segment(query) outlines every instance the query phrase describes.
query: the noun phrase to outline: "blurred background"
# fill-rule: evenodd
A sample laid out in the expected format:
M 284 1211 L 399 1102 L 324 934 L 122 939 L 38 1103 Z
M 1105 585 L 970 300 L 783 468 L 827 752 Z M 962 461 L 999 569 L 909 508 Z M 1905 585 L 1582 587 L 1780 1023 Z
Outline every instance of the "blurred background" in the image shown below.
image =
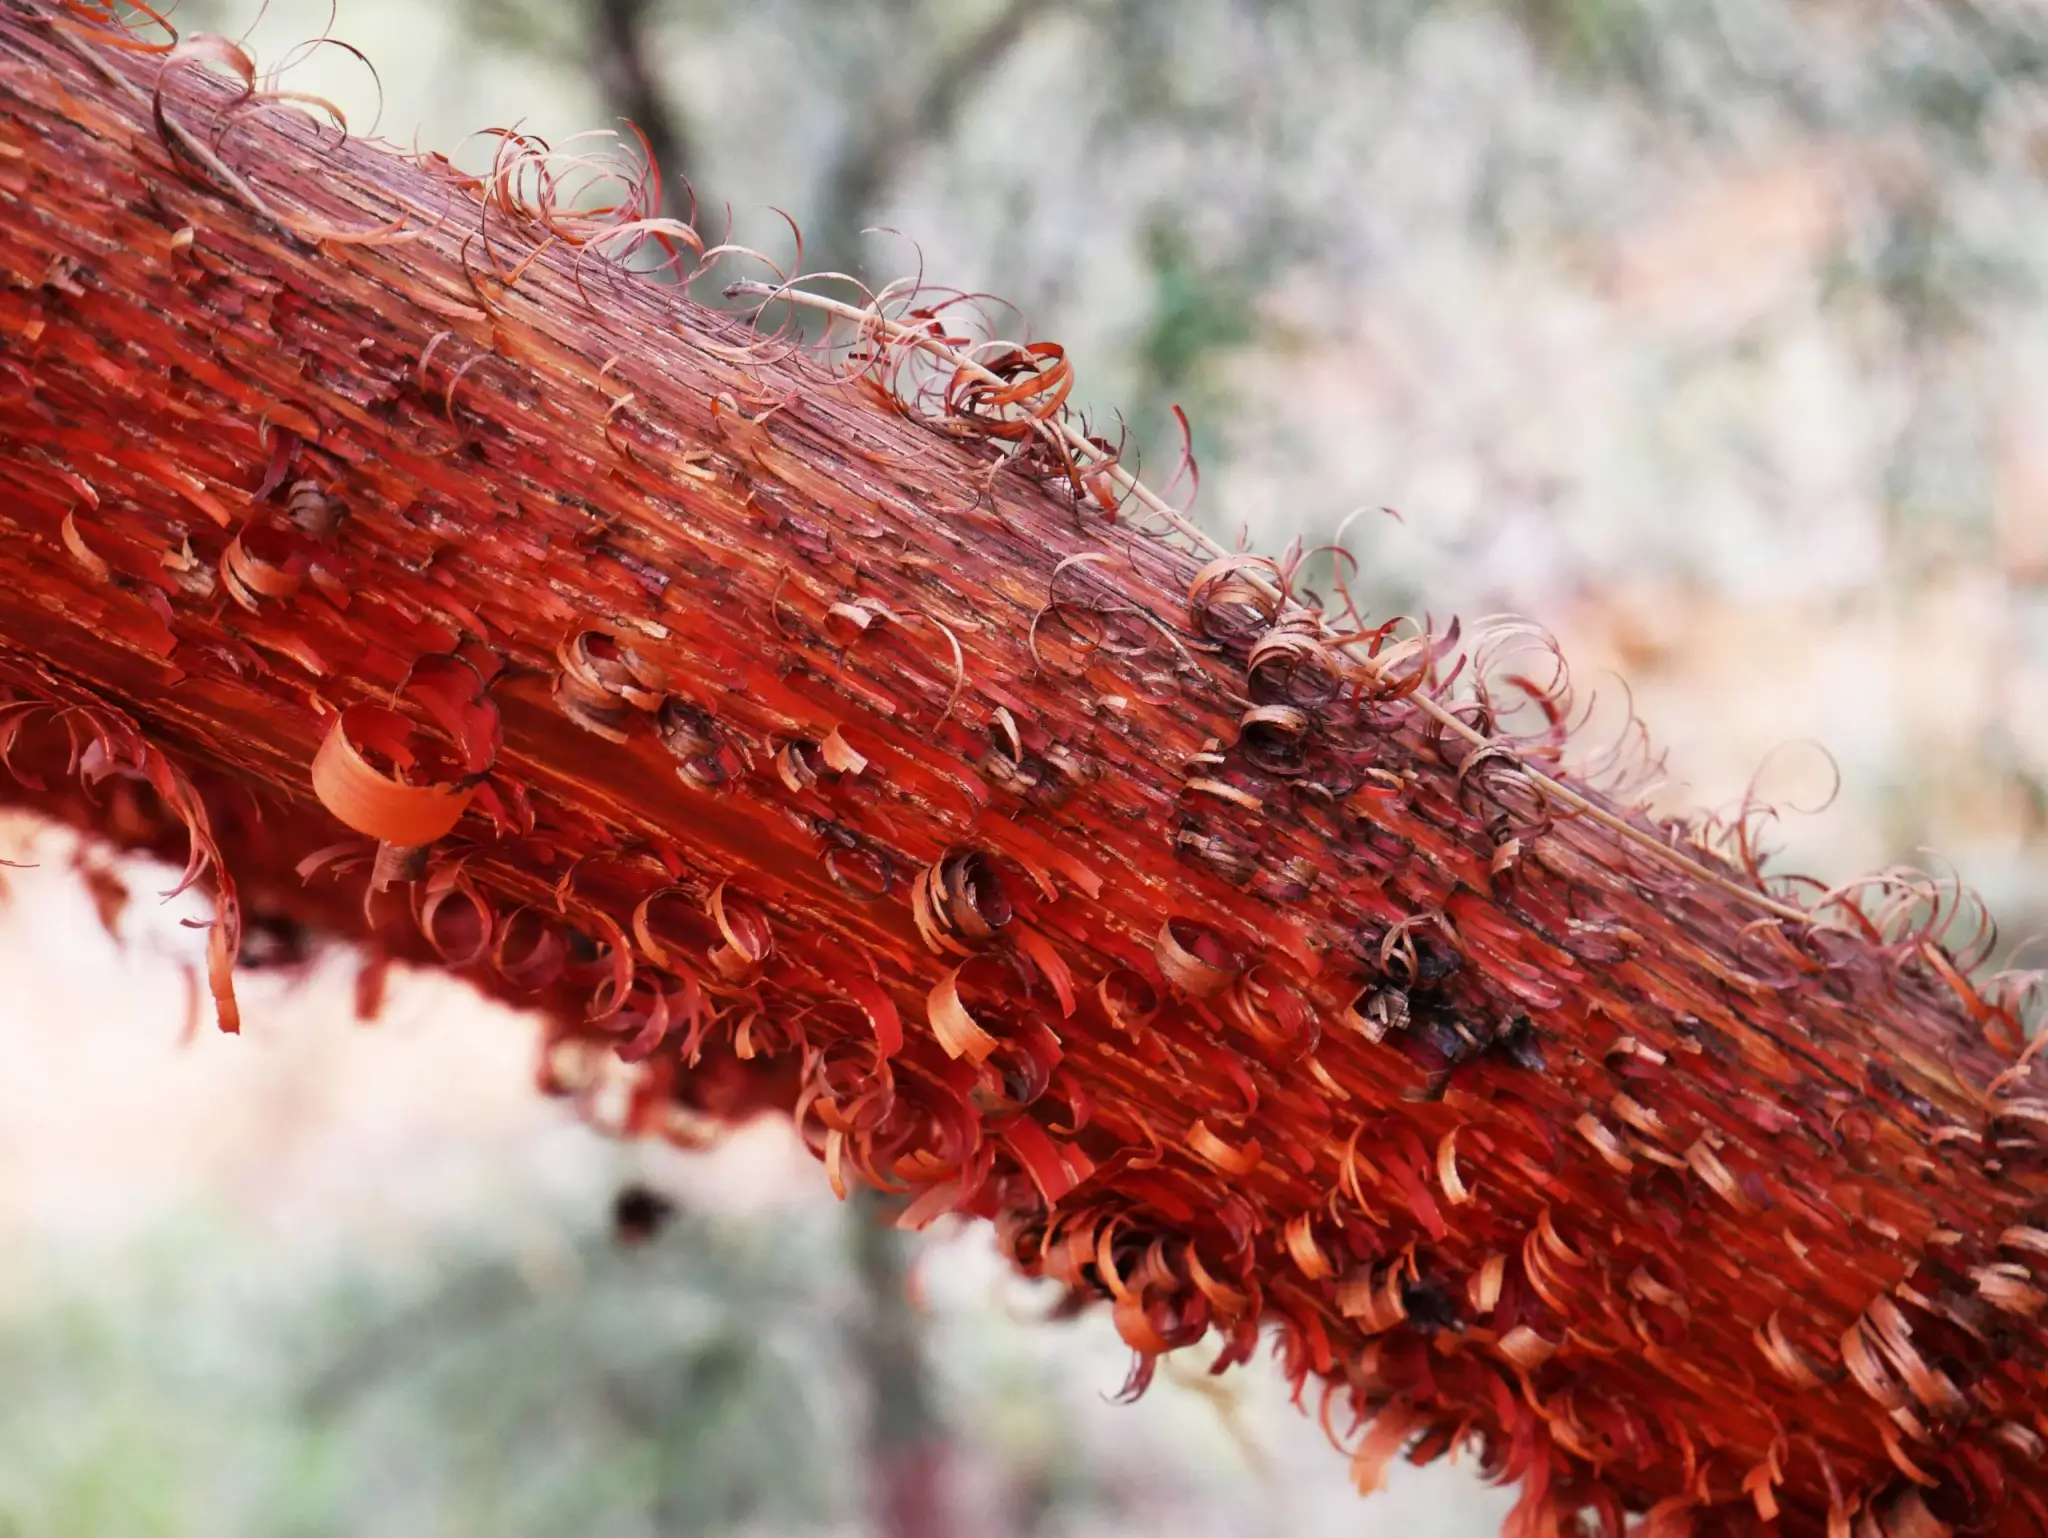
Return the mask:
M 1065 342 L 1098 427 L 1122 418 L 1150 464 L 1170 470 L 1188 411 L 1210 528 L 1269 551 L 1350 525 L 1360 599 L 1379 612 L 1527 613 L 1550 627 L 1617 727 L 1629 701 L 1669 760 L 1671 805 L 1729 806 L 1750 783 L 1785 806 L 1831 805 L 1776 829 L 1785 864 L 1832 880 L 1900 861 L 1957 870 L 2013 939 L 2048 918 L 2048 90 L 2048 7 L 2039 0 L 408 0 L 404 0 L 184 0 L 180 27 L 248 35 L 261 64 L 326 31 L 359 47 L 298 54 L 289 84 L 340 101 L 354 130 L 487 163 L 477 128 L 515 125 L 556 140 L 630 117 L 659 149 L 677 213 L 687 178 L 709 229 L 787 257 L 786 208 L 803 224 L 806 265 L 994 291 L 1017 305 L 1015 331 Z M 939 1230 L 909 1240 L 839 1203 L 772 1121 L 695 1154 L 608 1145 L 531 1092 L 531 1025 L 434 978 L 401 977 L 378 1024 L 354 1023 L 347 955 L 252 974 L 244 1038 L 193 1028 L 190 911 L 157 901 L 164 874 L 107 861 L 50 829 L 7 823 L 0 957 L 0 1535 L 958 1534 L 1492 1532 L 1510 1498 L 1449 1467 L 1409 1471 L 1361 1508 L 1338 1459 L 1261 1365 L 1215 1381 L 1178 1362 L 1136 1406 L 1111 1405 L 1128 1360 L 1105 1319 L 1042 1322 L 1049 1299 L 1004 1275 L 981 1235 Z

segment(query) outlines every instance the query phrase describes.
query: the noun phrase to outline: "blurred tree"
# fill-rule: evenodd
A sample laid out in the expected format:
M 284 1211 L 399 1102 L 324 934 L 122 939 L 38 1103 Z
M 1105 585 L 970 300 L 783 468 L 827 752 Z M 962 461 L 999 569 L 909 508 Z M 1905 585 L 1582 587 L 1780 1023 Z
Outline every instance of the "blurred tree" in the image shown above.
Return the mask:
M 936 4 L 918 0 L 870 0 L 852 5 L 790 0 L 754 8 L 744 19 L 725 9 L 656 0 L 585 0 L 564 7 L 525 0 L 462 0 L 479 36 L 498 45 L 587 57 L 593 77 L 617 112 L 639 128 L 662 169 L 670 213 L 686 212 L 685 185 L 704 191 L 719 156 L 705 152 L 718 123 L 694 123 L 667 62 L 711 34 L 744 27 L 821 55 L 824 75 L 835 85 L 829 106 L 837 123 L 810 174 L 804 228 L 809 269 L 863 271 L 860 234 L 906 168 L 920 155 L 949 146 L 964 110 L 1045 17 L 1069 7 L 1070 0 L 1005 0 L 985 5 Z
M 865 1187 L 850 1197 L 846 1228 L 853 1274 L 859 1289 L 855 1316 L 850 1322 L 852 1355 L 864 1384 L 867 1427 L 863 1464 L 871 1487 L 871 1504 L 881 1538 L 943 1538 L 954 1529 L 949 1512 L 950 1441 L 935 1403 L 927 1362 L 921 1313 L 910 1296 L 909 1238 L 891 1226 L 892 1210 Z
M 687 128 L 654 66 L 654 41 L 649 37 L 652 0 L 589 0 L 592 69 L 600 88 L 621 114 L 644 135 L 647 149 L 664 174 L 678 184 L 688 178 L 695 158 Z M 687 213 L 674 190 L 665 188 L 665 204 L 670 213 Z M 501 11 L 509 0 L 484 0 L 487 6 Z M 555 9 L 557 17 L 571 6 Z

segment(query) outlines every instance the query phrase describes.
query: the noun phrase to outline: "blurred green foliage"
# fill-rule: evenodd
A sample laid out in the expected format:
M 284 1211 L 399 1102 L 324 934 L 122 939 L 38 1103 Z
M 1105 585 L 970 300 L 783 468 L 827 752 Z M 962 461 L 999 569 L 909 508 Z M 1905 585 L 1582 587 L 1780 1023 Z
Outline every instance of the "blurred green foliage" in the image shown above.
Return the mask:
M 16 1538 L 310 1538 L 378 1532 L 493 1538 L 820 1531 L 853 1518 L 861 1485 L 848 1464 L 859 1419 L 839 1341 L 844 1296 L 838 1214 L 812 1212 L 793 1222 L 753 1224 L 684 1216 L 654 1242 L 623 1251 L 595 1229 L 567 1227 L 524 1255 L 485 1238 L 405 1268 L 340 1254 L 295 1270 L 246 1232 L 195 1223 L 138 1251 L 52 1263 L 0 1312 L 0 1532 Z

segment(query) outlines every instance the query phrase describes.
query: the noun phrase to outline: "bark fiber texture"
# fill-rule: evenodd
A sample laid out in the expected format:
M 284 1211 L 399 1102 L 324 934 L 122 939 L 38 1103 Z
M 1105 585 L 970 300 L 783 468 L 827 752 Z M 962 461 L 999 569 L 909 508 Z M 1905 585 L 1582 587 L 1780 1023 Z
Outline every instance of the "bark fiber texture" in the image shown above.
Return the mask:
M 1293 566 L 1180 548 L 1046 433 L 1071 379 L 1057 350 L 983 352 L 1003 387 L 937 367 L 891 331 L 820 353 L 695 306 L 615 258 L 674 229 L 568 212 L 533 187 L 540 150 L 507 138 L 491 177 L 343 139 L 224 79 L 218 45 L 147 54 L 103 19 L 0 0 L 0 735 L 4 793 L 127 845 L 170 852 L 217 901 L 212 986 L 231 1029 L 234 957 L 258 926 L 316 925 L 544 1012 L 543 1083 L 625 1133 L 669 1136 L 762 1105 L 792 1110 L 834 1182 L 902 1192 L 911 1225 L 954 1210 L 991 1220 L 1016 1264 L 1110 1307 L 1139 1364 L 1211 1336 L 1238 1362 L 1268 1339 L 1369 1488 L 1387 1460 L 1467 1446 L 1523 1490 L 1518 1533 L 1642 1518 L 1651 1531 L 1929 1534 L 2043 1529 L 2043 1101 L 2021 1052 L 2017 993 L 1978 987 L 1932 891 L 1903 881 L 1811 897 L 1811 923 L 1760 907 L 1745 862 L 1687 845 L 1711 880 L 1644 847 L 1682 833 L 1575 779 L 1638 837 L 1557 806 L 1531 768 L 1560 776 L 1562 696 L 1534 688 L 1536 730 L 1510 738 L 1499 654 L 1443 636 L 1354 645 L 1350 618 L 1275 599 Z M 1420 707 L 1427 696 L 1490 739 L 1477 749 Z

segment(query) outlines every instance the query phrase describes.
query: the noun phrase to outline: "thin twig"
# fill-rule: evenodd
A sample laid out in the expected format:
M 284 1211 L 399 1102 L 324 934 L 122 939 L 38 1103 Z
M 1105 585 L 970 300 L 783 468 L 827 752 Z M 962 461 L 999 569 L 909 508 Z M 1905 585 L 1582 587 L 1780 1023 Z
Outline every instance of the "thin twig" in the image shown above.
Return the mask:
M 1411 697 L 1439 726 L 1473 746 L 1506 749 L 1518 769 L 1557 800 L 1641 849 L 1652 852 L 1680 871 L 1777 918 L 1803 925 L 1821 925 L 1820 916 L 1736 882 L 1528 763 L 1508 745 L 1490 740 L 1432 697 L 1419 692 Z M 927 333 L 872 310 L 789 286 L 743 280 L 728 286 L 727 294 L 788 303 L 850 321 L 891 341 L 916 348 L 983 383 L 1001 387 L 1010 383 L 975 359 Z M 1234 554 L 1124 468 L 1114 453 L 1099 447 L 1063 416 L 1038 422 L 1043 432 L 1056 436 L 1067 451 L 1100 469 L 1133 498 L 1198 547 L 1218 557 Z M 1322 622 L 1320 617 L 1254 571 L 1237 574 L 1283 608 Z M 1375 681 L 1385 677 L 1373 659 L 1354 657 L 1350 660 Z

